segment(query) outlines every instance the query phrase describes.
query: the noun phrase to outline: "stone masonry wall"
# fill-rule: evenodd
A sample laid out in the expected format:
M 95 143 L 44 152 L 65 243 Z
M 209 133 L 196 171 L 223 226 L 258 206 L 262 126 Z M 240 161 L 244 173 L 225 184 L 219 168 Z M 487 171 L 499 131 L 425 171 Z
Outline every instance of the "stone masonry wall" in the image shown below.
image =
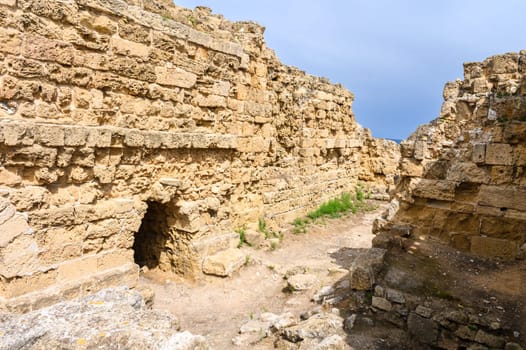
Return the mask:
M 398 146 L 391 142 L 372 138 L 369 131 L 357 125 L 351 110 L 353 95 L 343 88 L 280 63 L 272 51 L 265 46 L 262 27 L 250 22 L 231 23 L 201 7 L 193 11 L 176 7 L 168 1 L 30 0 L 0 0 L 0 305 L 13 310 L 23 311 L 112 285 L 133 285 L 139 276 L 136 262 L 187 276 L 199 275 L 203 257 L 237 243 L 236 228 L 253 224 L 261 217 L 277 228 L 325 200 L 351 190 L 359 182 L 371 190 L 374 197 L 385 198 L 398 164 Z
M 429 236 L 436 237 L 459 249 L 483 256 L 512 259 L 524 255 L 526 238 L 526 51 L 489 57 L 483 62 L 464 64 L 464 80 L 447 83 L 444 90 L 444 101 L 439 118 L 421 127 L 402 144 L 401 177 L 397 197 L 400 207 L 397 213 L 392 212 L 377 222 L 376 232 L 389 232 L 401 235 Z

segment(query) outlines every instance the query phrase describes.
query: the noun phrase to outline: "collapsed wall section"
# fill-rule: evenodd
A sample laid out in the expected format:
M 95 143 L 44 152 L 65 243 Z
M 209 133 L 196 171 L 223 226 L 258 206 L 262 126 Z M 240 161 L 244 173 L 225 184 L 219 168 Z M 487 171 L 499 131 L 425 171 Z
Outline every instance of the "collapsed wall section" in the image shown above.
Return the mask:
M 176 7 L 168 1 L 159 2 L 78 0 L 74 1 L 2 0 L 0 8 L 0 301 L 11 310 L 25 310 L 112 285 L 136 283 L 139 263 L 188 276 L 199 275 L 202 257 L 237 243 L 235 229 L 264 217 L 271 225 L 280 225 L 325 200 L 355 187 L 357 181 L 372 189 L 373 196 L 385 197 L 397 164 L 398 146 L 389 141 L 377 140 L 356 123 L 351 108 L 353 95 L 342 87 L 281 64 L 263 42 L 263 28 L 253 23 L 231 23 L 201 7 L 193 11 Z
M 446 84 L 444 91 L 444 101 L 439 118 L 418 128 L 406 141 L 402 142 L 401 177 L 397 197 L 400 207 L 397 213 L 391 212 L 376 223 L 376 232 L 381 233 L 436 237 L 459 249 L 483 256 L 512 259 L 524 255 L 526 238 L 526 51 L 489 57 L 483 62 L 464 64 L 464 81 L 459 80 Z

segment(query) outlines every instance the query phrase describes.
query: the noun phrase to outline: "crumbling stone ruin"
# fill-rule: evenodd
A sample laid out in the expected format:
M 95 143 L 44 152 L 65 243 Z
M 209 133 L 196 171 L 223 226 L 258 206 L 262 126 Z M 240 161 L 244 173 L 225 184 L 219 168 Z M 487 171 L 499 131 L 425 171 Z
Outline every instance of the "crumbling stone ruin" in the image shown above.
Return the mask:
M 491 57 L 482 62 L 464 64 L 465 78 L 446 84 L 444 91 L 444 101 L 439 117 L 430 123 L 419 127 L 408 139 L 402 142 L 401 177 L 396 196 L 401 208 L 387 220 L 379 220 L 377 232 L 389 232 L 399 236 L 424 236 L 435 237 L 457 249 L 481 256 L 495 258 L 514 259 L 525 255 L 526 245 L 526 51 Z
M 231 23 L 203 8 L 191 11 L 176 7 L 168 1 L 106 1 L 90 0 L 64 1 L 4 0 L 0 2 L 0 234 L 0 304 L 10 310 L 25 311 L 113 285 L 135 285 L 139 265 L 192 277 L 200 275 L 202 259 L 219 251 L 236 245 L 239 239 L 234 230 L 262 218 L 277 227 L 327 199 L 353 189 L 359 181 L 378 198 L 386 198 L 396 170 L 399 155 L 396 143 L 372 138 L 370 132 L 357 124 L 351 109 L 353 95 L 342 87 L 281 64 L 263 40 L 263 28 L 253 23 Z
M 526 147 L 526 51 L 492 56 L 482 62 L 464 64 L 464 79 L 446 84 L 440 117 L 421 127 L 401 144 L 400 179 L 389 209 L 375 223 L 373 245 L 388 249 L 383 271 L 375 281 L 372 305 L 389 321 L 406 330 L 418 343 L 417 348 L 462 349 L 524 349 L 526 328 L 526 269 L 524 263 L 526 251 Z M 409 279 L 400 272 L 410 270 L 414 276 Z
M 134 346 L 174 348 L 209 348 L 205 339 L 179 330 L 178 320 L 171 314 L 149 310 L 152 294 L 136 288 L 140 267 L 198 279 L 203 272 L 227 276 L 247 261 L 238 246 L 240 228 L 257 226 L 259 221 L 276 231 L 328 199 L 362 186 L 376 199 L 394 198 L 387 212 L 374 222 L 375 248 L 346 256 L 345 277 L 333 286 L 321 288 L 313 299 L 322 306 L 301 315 L 263 313 L 241 327 L 249 330 L 235 339 L 242 346 L 260 336 L 261 324 L 266 337 L 276 337 L 275 347 L 291 349 L 313 348 L 336 349 L 348 347 L 347 335 L 383 322 L 396 330 L 415 349 L 519 349 L 526 340 L 525 269 L 519 265 L 526 253 L 526 101 L 526 52 L 494 56 L 483 62 L 465 64 L 465 79 L 446 84 L 440 117 L 419 129 L 400 145 L 376 138 L 356 123 L 351 107 L 354 96 L 342 87 L 282 64 L 264 42 L 262 27 L 252 22 L 231 22 L 203 7 L 190 10 L 177 7 L 169 0 L 74 0 L 0 0 L 0 349 L 51 344 L 64 347 L 107 346 L 133 338 Z M 514 289 L 510 295 L 490 296 L 486 290 L 475 290 L 485 273 L 496 280 L 511 271 L 507 279 Z M 316 275 L 303 273 L 286 282 L 303 286 L 293 290 L 314 289 Z M 116 336 L 110 336 L 112 323 L 132 322 Z M 96 325 L 110 333 L 85 332 L 85 324 Z M 62 322 L 68 313 L 79 316 L 72 324 Z M 23 313 L 15 317 L 3 311 Z

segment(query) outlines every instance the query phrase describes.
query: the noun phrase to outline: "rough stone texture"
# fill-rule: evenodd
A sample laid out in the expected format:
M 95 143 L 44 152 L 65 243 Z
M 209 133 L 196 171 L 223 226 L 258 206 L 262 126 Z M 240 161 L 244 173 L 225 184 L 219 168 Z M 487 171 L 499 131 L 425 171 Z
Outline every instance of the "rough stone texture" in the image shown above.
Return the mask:
M 361 253 L 353 262 L 350 268 L 350 287 L 355 290 L 371 290 L 374 284 L 375 276 L 381 268 L 383 263 L 386 250 L 379 248 L 372 248 Z
M 137 349 L 209 349 L 205 339 L 200 336 L 195 336 L 188 332 L 179 332 L 179 321 L 174 316 L 167 312 L 147 309 L 141 295 L 137 292 L 122 287 L 111 289 L 105 289 L 91 296 L 60 303 L 50 307 L 21 315 L 3 315 L 0 319 L 0 350 L 33 349 L 114 349 L 118 348 Z
M 376 308 L 385 311 L 391 311 L 392 309 L 392 304 L 387 299 L 380 297 L 373 296 L 372 299 L 372 303 L 371 305 Z
M 353 95 L 342 87 L 281 64 L 263 40 L 263 28 L 251 22 L 232 23 L 202 7 L 193 11 L 177 7 L 170 1 L 22 0 L 0 2 L 0 261 L 0 304 L 12 310 L 27 311 L 111 285 L 134 284 L 138 276 L 134 264 L 194 277 L 201 273 L 202 259 L 218 250 L 213 244 L 228 248 L 228 240 L 213 240 L 245 225 L 253 225 L 263 216 L 271 229 L 283 224 L 344 191 L 352 191 L 359 181 L 377 198 L 385 198 L 395 175 L 400 147 L 393 142 L 372 138 L 370 132 L 357 124 L 351 109 Z
M 294 342 L 299 342 L 308 339 L 324 339 L 342 330 L 343 328 L 343 320 L 338 316 L 330 314 L 317 314 L 296 325 L 284 329 L 281 333 L 282 336 L 289 341 Z
M 312 349 L 315 350 L 343 350 L 347 348 L 349 348 L 348 347 L 345 341 L 341 336 L 337 335 L 334 335 L 327 337 L 324 339 L 317 345 Z
M 219 276 L 224 277 L 231 276 L 233 272 L 237 271 L 246 261 L 246 257 L 240 250 L 233 248 L 226 250 L 222 251 L 214 255 L 206 257 L 203 263 L 203 272 L 207 274 Z
M 399 235 L 394 229 L 398 227 L 406 227 L 413 236 L 434 236 L 461 250 L 468 251 L 481 256 L 509 259 L 520 257 L 520 248 L 526 241 L 526 51 L 489 57 L 483 62 L 464 64 L 464 81 L 458 80 L 446 84 L 444 91 L 444 101 L 439 118 L 418 128 L 401 146 L 402 158 L 400 163 L 401 179 L 397 193 L 400 208 L 397 213 L 376 223 L 375 228 L 377 233 L 384 232 Z
M 411 313 L 408 318 L 407 323 L 408 331 L 421 342 L 427 344 L 433 344 L 436 342 L 438 335 L 438 327 L 436 323 L 431 320 L 417 315 L 413 313 Z
M 304 291 L 309 290 L 315 287 L 320 283 L 316 275 L 312 274 L 295 274 L 287 279 L 288 288 L 292 291 Z

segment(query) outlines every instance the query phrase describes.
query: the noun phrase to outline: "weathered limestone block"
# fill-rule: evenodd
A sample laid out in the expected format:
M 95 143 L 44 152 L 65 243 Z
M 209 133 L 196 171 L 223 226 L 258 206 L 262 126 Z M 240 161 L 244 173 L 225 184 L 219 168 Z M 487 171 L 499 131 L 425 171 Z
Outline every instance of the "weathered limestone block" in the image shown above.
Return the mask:
M 474 254 L 486 257 L 492 258 L 496 258 L 513 259 L 517 256 L 518 250 L 518 246 L 516 241 L 509 240 L 490 237 L 473 236 L 471 239 L 471 246 L 470 251 Z
M 111 46 L 112 50 L 116 53 L 124 56 L 128 56 L 147 57 L 149 53 L 149 49 L 146 45 L 135 42 L 128 40 L 116 37 L 111 37 Z
M 372 306 L 380 310 L 386 311 L 388 312 L 392 310 L 392 306 L 391 302 L 386 299 L 382 297 L 373 296 L 372 299 Z
M 232 248 L 220 252 L 215 254 L 211 256 L 206 257 L 203 263 L 203 272 L 207 274 L 223 277 L 231 276 L 231 275 L 245 264 L 246 259 L 245 255 L 238 249 Z
M 474 145 L 473 146 L 473 152 L 472 159 L 473 157 L 473 162 L 478 163 L 484 163 L 486 159 L 486 145 L 484 144 L 476 144 Z
M 22 234 L 13 239 L 7 246 L 0 248 L 0 256 L 2 263 L 0 266 L 0 275 L 6 278 L 13 278 L 17 276 L 26 275 L 36 272 L 42 266 L 39 257 L 39 253 L 40 253 L 37 241 L 32 237 L 26 234 Z M 6 225 L 2 225 L 2 229 L 12 229 Z M 17 232 L 16 230 L 11 232 Z
M 455 194 L 456 182 L 450 181 L 437 180 L 419 179 L 412 179 L 411 181 L 413 185 L 413 194 L 418 197 L 434 199 L 445 200 L 453 200 Z
M 427 318 L 422 317 L 414 313 L 410 313 L 407 323 L 409 333 L 421 342 L 426 344 L 433 345 L 436 343 L 438 336 L 438 324 L 432 320 Z
M 150 310 L 145 306 L 145 302 L 137 291 L 122 288 L 106 289 L 92 296 L 61 303 L 40 311 L 36 311 L 23 315 L 7 315 L 0 323 L 0 347 L 4 349 L 25 348 L 72 348 L 83 346 L 96 348 L 119 347 L 148 348 L 208 349 L 206 341 L 203 337 L 193 335 L 188 332 L 180 332 L 179 322 L 174 316 L 167 312 Z
M 343 320 L 339 317 L 333 314 L 320 313 L 311 317 L 304 321 L 296 325 L 284 328 L 282 332 L 282 336 L 289 341 L 296 343 L 304 340 L 315 339 L 323 339 L 336 333 L 343 327 Z
M 198 77 L 194 73 L 187 72 L 182 69 L 175 67 L 156 67 L 155 70 L 157 77 L 157 83 L 161 85 L 174 86 L 184 88 L 190 88 L 194 86 Z
M 22 214 L 18 213 L 15 214 L 15 209 L 13 206 L 9 206 L 0 211 L 0 248 L 4 248 L 8 246 L 15 238 L 21 235 L 28 234 L 32 233 L 32 229 L 28 226 L 27 220 Z
M 353 262 L 350 268 L 350 285 L 352 289 L 359 290 L 371 290 L 374 284 L 375 276 L 380 270 L 382 268 L 384 257 L 386 250 L 378 248 L 372 248 L 357 256 L 357 257 Z
M 19 54 L 22 42 L 21 36 L 19 32 L 12 29 L 8 29 L 0 32 L 0 52 L 2 52 L 17 55 Z M 5 5 L 14 6 L 16 1 L 8 1 L 11 2 Z
M 483 185 L 480 189 L 478 200 L 479 205 L 496 207 L 497 208 L 503 208 L 516 209 L 522 211 L 526 211 L 526 190 L 518 187 L 502 186 L 495 186 Z
M 291 276 L 287 279 L 287 283 L 288 287 L 291 291 L 304 291 L 309 290 L 315 287 L 319 282 L 318 278 L 313 274 L 296 274 Z
M 513 150 L 510 144 L 503 144 L 491 143 L 486 145 L 485 163 L 493 165 L 511 165 L 513 161 Z
M 490 180 L 490 175 L 485 168 L 479 167 L 475 163 L 467 162 L 455 162 L 450 168 L 447 173 L 447 180 L 459 183 L 461 182 L 478 183 L 482 183 L 487 184 Z
M 41 36 L 33 35 L 26 35 L 22 49 L 22 53 L 25 57 L 39 60 L 52 61 L 63 64 L 71 65 L 73 61 L 74 51 L 73 46 L 64 42 L 48 39 Z

